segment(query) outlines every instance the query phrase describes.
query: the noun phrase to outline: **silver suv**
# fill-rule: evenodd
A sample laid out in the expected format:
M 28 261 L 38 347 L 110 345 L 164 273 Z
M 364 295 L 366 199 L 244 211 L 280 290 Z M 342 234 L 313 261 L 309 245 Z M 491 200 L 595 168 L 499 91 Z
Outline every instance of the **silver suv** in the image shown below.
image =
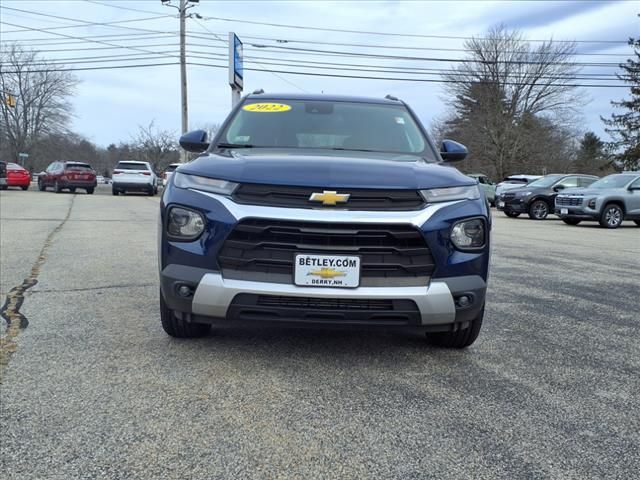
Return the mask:
M 640 227 L 640 171 L 609 175 L 593 183 L 589 187 L 569 189 L 556 196 L 555 204 L 555 213 L 566 223 L 570 225 L 576 225 L 585 220 L 598 221 L 603 228 L 618 228 L 624 220 L 632 220 Z
M 128 160 L 129 161 L 120 161 L 116 166 L 113 172 L 112 183 L 112 194 L 117 196 L 120 192 L 124 194 L 130 191 L 145 192 L 150 196 L 155 195 L 158 191 L 158 179 L 151 166 L 148 162 Z

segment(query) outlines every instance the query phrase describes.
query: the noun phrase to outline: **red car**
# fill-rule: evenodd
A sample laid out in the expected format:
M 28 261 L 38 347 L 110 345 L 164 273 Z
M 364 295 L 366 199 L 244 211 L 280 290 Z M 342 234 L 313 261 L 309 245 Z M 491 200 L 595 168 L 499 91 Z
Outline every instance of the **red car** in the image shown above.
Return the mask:
M 7 187 L 19 187 L 23 190 L 27 190 L 29 188 L 31 177 L 28 171 L 21 166 L 15 163 L 8 163 L 6 169 Z
M 52 187 L 56 193 L 60 193 L 63 189 L 67 189 L 73 193 L 75 192 L 77 188 L 85 189 L 88 194 L 93 194 L 97 184 L 96 177 L 96 173 L 89 164 L 81 162 L 54 162 L 47 167 L 44 173 L 38 177 L 38 187 L 40 191 L 45 191 L 47 187 Z

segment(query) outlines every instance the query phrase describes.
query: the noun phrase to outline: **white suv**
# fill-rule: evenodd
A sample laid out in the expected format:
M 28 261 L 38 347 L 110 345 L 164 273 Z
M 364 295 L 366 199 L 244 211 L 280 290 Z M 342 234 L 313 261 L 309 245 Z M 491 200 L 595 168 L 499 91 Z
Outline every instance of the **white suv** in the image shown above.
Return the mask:
M 167 185 L 173 173 L 181 164 L 182 163 L 172 163 L 170 164 L 169 164 L 164 173 L 163 178 L 163 187 Z
M 128 160 L 126 161 L 120 161 L 116 166 L 113 172 L 112 181 L 112 194 L 115 195 L 132 191 L 141 192 L 145 192 L 150 196 L 156 195 L 158 188 L 158 179 L 151 166 L 148 162 L 134 161 Z

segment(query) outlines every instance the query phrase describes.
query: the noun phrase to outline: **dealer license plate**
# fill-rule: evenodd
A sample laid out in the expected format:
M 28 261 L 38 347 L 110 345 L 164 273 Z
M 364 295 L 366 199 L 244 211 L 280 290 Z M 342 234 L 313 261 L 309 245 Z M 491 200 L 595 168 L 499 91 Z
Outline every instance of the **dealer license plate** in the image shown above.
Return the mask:
M 569 213 L 567 208 L 561 208 L 560 211 L 561 214 L 564 215 L 565 215 Z
M 335 287 L 358 287 L 360 278 L 360 258 L 356 256 L 343 256 L 300 254 L 295 256 L 294 283 L 300 286 Z

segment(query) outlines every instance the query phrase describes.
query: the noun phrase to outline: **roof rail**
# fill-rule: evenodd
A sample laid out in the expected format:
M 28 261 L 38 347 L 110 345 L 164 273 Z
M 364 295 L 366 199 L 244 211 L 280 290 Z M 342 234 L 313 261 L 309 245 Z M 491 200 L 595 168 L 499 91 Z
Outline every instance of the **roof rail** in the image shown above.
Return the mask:
M 394 101 L 398 101 L 400 100 L 396 97 L 392 95 L 388 94 L 385 97 L 386 99 Z
M 264 89 L 260 88 L 261 89 L 257 89 L 252 92 L 254 94 L 262 94 L 264 93 Z

